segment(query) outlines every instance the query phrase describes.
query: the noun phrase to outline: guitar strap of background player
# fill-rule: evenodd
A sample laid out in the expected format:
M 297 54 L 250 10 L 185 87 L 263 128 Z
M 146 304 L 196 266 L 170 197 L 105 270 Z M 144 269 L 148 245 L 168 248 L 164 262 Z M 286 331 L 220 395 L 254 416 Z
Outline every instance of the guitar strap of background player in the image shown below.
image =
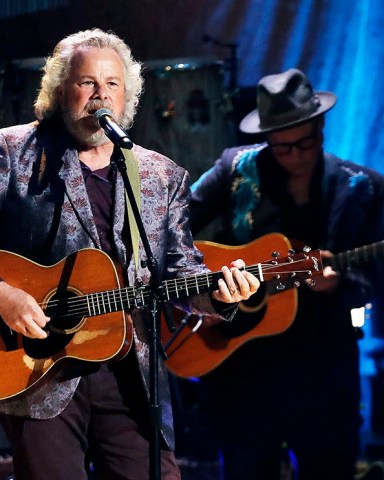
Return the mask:
M 135 154 L 132 149 L 121 148 L 125 161 L 127 169 L 127 173 L 135 199 L 139 212 L 141 209 L 140 186 L 140 180 L 138 162 Z M 126 192 L 126 199 L 130 233 L 132 245 L 134 261 L 135 263 L 136 273 L 138 269 L 139 247 L 140 235 L 134 215 L 132 207 Z

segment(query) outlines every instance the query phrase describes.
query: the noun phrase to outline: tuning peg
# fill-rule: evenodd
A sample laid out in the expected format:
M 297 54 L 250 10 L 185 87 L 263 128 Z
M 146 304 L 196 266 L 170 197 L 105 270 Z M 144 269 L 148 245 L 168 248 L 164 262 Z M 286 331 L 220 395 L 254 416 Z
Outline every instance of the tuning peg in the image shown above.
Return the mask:
M 297 252 L 293 249 L 289 249 L 288 253 L 289 255 L 293 255 Z
M 280 256 L 280 253 L 278 251 L 274 251 L 272 254 L 272 257 L 276 258 Z
M 303 252 L 307 253 L 311 251 L 311 247 L 308 246 L 304 246 L 303 248 Z
M 312 278 L 309 282 L 310 287 L 311 286 L 314 286 L 316 283 L 317 282 L 313 279 Z
M 282 283 L 280 283 L 276 285 L 276 289 L 277 291 L 281 291 L 285 290 L 286 286 Z
M 293 286 L 296 288 L 298 288 L 300 285 L 300 281 L 296 280 L 293 282 Z

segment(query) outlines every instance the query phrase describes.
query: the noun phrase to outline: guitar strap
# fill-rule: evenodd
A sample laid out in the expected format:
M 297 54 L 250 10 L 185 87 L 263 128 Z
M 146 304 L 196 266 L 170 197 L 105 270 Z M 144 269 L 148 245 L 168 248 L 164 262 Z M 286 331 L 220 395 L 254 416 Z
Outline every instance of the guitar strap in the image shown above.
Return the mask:
M 121 148 L 121 150 L 124 156 L 127 169 L 127 173 L 139 211 L 141 210 L 140 185 L 140 181 L 138 163 L 136 156 L 132 149 Z M 138 270 L 139 246 L 140 237 L 139 232 L 130 201 L 126 191 L 126 200 L 130 232 L 134 259 L 136 270 Z

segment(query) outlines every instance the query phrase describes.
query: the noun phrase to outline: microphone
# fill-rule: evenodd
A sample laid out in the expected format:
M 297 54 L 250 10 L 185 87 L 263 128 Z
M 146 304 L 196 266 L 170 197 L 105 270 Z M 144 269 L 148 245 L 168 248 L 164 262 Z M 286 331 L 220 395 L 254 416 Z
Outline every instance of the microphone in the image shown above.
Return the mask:
M 99 125 L 105 132 L 107 136 L 112 142 L 120 147 L 130 149 L 133 147 L 133 144 L 129 138 L 126 133 L 117 123 L 113 118 L 113 115 L 111 111 L 105 108 L 101 108 L 95 112 L 94 117 Z

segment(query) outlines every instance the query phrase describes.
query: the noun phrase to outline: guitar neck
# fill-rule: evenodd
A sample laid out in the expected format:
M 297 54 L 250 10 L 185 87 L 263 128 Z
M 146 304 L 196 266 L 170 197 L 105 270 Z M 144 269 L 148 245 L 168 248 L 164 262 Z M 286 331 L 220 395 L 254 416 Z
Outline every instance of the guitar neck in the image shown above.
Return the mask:
M 77 318 L 95 316 L 125 310 L 130 310 L 149 305 L 153 292 L 147 284 L 142 286 L 128 287 L 99 292 L 91 293 L 82 296 L 66 297 L 49 301 L 46 309 L 47 315 L 52 317 L 57 316 L 63 319 L 66 317 Z M 262 282 L 273 280 L 279 282 L 276 290 L 281 290 L 283 285 L 282 281 L 288 279 L 296 281 L 322 274 L 321 256 L 318 250 L 309 254 L 305 253 L 270 260 L 247 267 L 247 271 L 253 274 Z M 161 286 L 162 291 L 158 294 L 166 301 L 175 300 L 213 291 L 217 289 L 219 279 L 223 278 L 223 272 L 208 272 L 164 281 Z
M 384 240 L 375 243 L 357 248 L 334 255 L 331 259 L 325 259 L 325 263 L 329 265 L 336 271 L 347 271 L 353 267 L 357 267 L 365 263 L 378 259 L 383 255 L 384 251 Z
M 63 300 L 52 300 L 48 305 L 46 309 L 46 314 L 53 317 L 57 316 L 63 319 L 65 317 L 89 317 L 116 312 L 123 310 L 127 311 L 137 308 L 149 305 L 152 293 L 150 286 L 140 286 L 136 287 L 127 287 L 92 293 L 77 297 L 66 298 Z M 219 278 L 223 277 L 221 272 L 215 272 L 164 281 L 162 285 L 164 299 L 167 301 L 187 297 L 191 295 L 198 294 L 211 291 L 217 288 Z

